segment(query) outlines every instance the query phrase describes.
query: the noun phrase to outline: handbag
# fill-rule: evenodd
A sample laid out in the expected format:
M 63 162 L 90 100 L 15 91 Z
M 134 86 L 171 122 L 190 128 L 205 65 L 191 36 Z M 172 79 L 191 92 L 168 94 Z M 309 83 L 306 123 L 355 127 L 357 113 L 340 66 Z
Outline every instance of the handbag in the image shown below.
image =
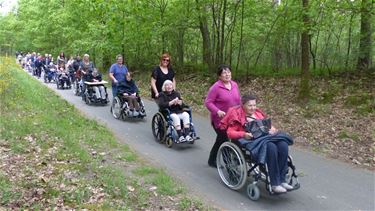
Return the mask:
M 267 118 L 268 119 L 254 119 L 253 121 L 245 123 L 245 131 L 251 133 L 253 137 L 253 139 L 257 139 L 258 138 L 269 134 L 269 131 L 271 127 L 271 119 Z

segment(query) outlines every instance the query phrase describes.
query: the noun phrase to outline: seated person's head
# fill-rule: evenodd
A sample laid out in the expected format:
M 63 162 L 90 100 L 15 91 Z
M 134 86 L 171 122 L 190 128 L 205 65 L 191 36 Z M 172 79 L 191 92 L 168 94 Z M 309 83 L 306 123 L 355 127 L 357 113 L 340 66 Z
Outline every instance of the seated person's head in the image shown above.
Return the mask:
M 97 69 L 96 68 L 92 71 L 92 75 L 95 77 L 97 77 L 99 74 Z
M 173 90 L 173 82 L 169 80 L 168 80 L 164 81 L 164 82 L 162 86 L 162 91 L 165 92 L 172 92 Z
M 256 97 L 253 95 L 245 95 L 241 97 L 241 104 L 243 109 L 247 116 L 248 115 L 252 115 L 255 111 L 257 107 L 256 106 Z
M 127 81 L 131 81 L 132 77 L 132 74 L 129 72 L 127 72 L 126 75 L 126 79 Z

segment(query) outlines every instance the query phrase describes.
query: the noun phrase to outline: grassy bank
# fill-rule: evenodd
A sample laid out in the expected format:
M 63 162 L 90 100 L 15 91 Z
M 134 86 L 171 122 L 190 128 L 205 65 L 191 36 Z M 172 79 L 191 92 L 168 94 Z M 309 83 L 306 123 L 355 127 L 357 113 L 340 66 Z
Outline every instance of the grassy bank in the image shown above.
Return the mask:
M 58 97 L 50 90 L 19 69 L 12 60 L 0 57 L 0 159 L 0 209 L 79 209 L 112 210 L 172 209 L 177 210 L 211 209 L 198 200 L 187 196 L 186 190 L 163 171 L 148 165 L 125 145 L 117 143 L 113 135 L 104 127 L 91 120 L 86 119 L 72 106 Z

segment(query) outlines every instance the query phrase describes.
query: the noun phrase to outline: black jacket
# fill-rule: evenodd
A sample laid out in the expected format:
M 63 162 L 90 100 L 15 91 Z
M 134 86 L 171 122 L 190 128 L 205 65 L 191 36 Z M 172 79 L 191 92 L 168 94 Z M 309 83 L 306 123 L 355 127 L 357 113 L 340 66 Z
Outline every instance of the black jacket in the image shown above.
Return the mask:
M 158 96 L 157 102 L 160 108 L 160 109 L 164 109 L 168 108 L 169 109 L 171 113 L 181 113 L 183 112 L 184 104 L 180 105 L 175 105 L 169 106 L 169 102 L 177 97 L 177 98 L 181 100 L 181 96 L 179 92 L 173 90 L 171 93 L 166 92 L 164 91 L 159 93 L 159 98 Z

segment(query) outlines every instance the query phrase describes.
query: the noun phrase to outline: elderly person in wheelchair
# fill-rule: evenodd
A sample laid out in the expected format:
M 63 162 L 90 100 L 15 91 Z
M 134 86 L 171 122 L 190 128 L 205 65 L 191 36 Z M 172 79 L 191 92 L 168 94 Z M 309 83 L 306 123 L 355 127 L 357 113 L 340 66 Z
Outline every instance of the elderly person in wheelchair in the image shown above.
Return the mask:
M 189 113 L 184 110 L 184 105 L 180 93 L 174 90 L 173 86 L 173 82 L 170 80 L 166 80 L 162 86 L 162 91 L 157 98 L 157 102 L 161 110 L 162 109 L 170 109 L 170 118 L 172 119 L 174 128 L 175 128 L 178 136 L 178 142 L 183 142 L 187 141 L 190 142 L 194 140 L 190 135 L 190 118 Z M 182 119 L 183 125 L 183 132 L 180 123 Z
M 246 95 L 241 98 L 241 106 L 237 106 L 230 109 L 225 117 L 221 120 L 220 125 L 221 128 L 227 131 L 228 138 L 232 139 L 236 143 L 250 153 L 251 161 L 256 165 L 261 164 L 265 166 L 269 178 L 266 182 L 267 185 L 270 185 L 268 191 L 276 194 L 283 193 L 299 188 L 296 186 L 292 186 L 292 184 L 287 182 L 288 167 L 291 167 L 293 171 L 293 177 L 297 177 L 294 171 L 295 168 L 288 154 L 288 145 L 293 145 L 293 140 L 289 135 L 284 132 L 279 131 L 271 125 L 271 122 L 261 110 L 256 107 L 256 96 Z M 224 156 L 220 153 L 217 160 L 218 164 L 218 168 L 220 168 L 220 156 Z

